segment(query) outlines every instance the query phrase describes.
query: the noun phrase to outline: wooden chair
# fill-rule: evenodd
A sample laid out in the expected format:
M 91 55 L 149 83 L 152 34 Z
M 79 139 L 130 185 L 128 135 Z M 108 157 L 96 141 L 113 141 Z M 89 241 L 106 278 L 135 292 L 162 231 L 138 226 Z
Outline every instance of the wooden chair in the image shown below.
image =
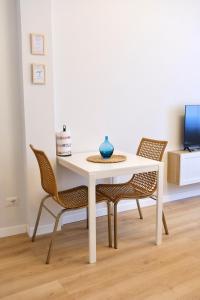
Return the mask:
M 114 247 L 116 250 L 118 246 L 117 235 L 117 206 L 120 200 L 125 199 L 135 199 L 136 201 L 139 213 L 141 219 L 143 219 L 142 213 L 139 202 L 139 199 L 150 197 L 156 200 L 155 192 L 157 187 L 157 172 L 150 172 L 133 175 L 132 178 L 128 182 L 120 184 L 99 184 L 96 188 L 97 192 L 102 194 L 109 202 L 114 204 Z M 137 151 L 137 155 L 154 160 L 161 161 L 163 156 L 164 151 L 166 147 L 167 143 L 166 141 L 152 140 L 153 139 L 142 138 Z M 164 212 L 163 213 L 163 223 L 166 235 L 168 234 L 168 230 Z M 111 223 L 110 223 L 108 228 L 111 228 Z M 109 222 L 111 222 L 111 219 L 109 216 Z
M 41 184 L 43 189 L 47 194 L 41 201 L 36 221 L 32 238 L 32 242 L 36 241 L 35 240 L 36 234 L 42 211 L 44 207 L 55 219 L 55 223 L 54 227 L 49 246 L 49 248 L 46 260 L 46 264 L 49 264 L 51 256 L 52 249 L 53 243 L 55 238 L 60 217 L 67 211 L 74 209 L 87 208 L 88 206 L 88 190 L 87 186 L 80 186 L 66 190 L 62 191 L 58 191 L 57 188 L 56 179 L 53 170 L 49 161 L 46 155 L 43 151 L 35 149 L 31 144 L 30 146 L 34 153 L 38 162 L 40 171 L 41 179 Z M 61 206 L 60 212 L 56 215 L 46 206 L 45 202 L 48 198 L 52 198 L 55 202 Z M 97 193 L 96 198 L 98 202 L 105 201 L 105 197 Z M 109 239 L 110 242 L 110 236 Z

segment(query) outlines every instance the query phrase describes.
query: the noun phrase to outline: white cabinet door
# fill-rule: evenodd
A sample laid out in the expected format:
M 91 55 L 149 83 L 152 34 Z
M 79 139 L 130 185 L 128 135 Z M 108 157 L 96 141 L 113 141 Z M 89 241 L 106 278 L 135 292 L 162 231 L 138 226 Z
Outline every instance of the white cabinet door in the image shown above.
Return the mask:
M 180 162 L 180 185 L 184 185 L 196 183 L 200 182 L 200 152 L 196 153 L 189 153 L 181 155 Z

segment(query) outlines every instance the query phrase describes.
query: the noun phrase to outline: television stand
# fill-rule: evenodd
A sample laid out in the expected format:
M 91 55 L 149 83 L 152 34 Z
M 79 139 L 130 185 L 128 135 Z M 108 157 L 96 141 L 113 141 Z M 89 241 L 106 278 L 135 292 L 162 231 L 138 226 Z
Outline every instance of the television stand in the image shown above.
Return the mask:
M 200 149 L 195 148 L 189 149 L 191 150 L 184 150 L 172 151 L 168 152 L 168 182 L 171 183 L 176 184 L 180 186 L 197 183 L 200 183 Z

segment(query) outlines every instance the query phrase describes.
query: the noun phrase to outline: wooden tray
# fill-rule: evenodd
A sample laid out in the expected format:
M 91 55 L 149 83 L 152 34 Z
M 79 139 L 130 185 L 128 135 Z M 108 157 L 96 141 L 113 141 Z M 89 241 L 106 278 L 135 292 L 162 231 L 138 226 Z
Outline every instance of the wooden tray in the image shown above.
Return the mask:
M 92 155 L 94 156 L 89 156 L 87 159 L 87 161 L 95 163 L 116 163 L 121 162 L 126 160 L 126 156 L 122 155 L 113 155 L 109 158 L 108 159 L 104 159 L 101 155 Z

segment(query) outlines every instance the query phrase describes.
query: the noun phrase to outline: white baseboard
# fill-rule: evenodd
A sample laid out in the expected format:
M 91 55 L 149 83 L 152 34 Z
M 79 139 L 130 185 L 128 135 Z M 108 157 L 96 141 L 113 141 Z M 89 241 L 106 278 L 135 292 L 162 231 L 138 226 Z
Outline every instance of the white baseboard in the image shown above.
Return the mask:
M 200 190 L 196 190 L 192 191 L 187 191 L 179 193 L 168 195 L 164 196 L 163 203 L 168 202 L 180 200 L 189 198 L 194 197 L 200 196 Z
M 86 211 L 84 210 L 80 210 L 75 212 L 68 214 L 70 213 L 67 213 L 63 216 L 62 221 L 62 225 L 79 221 L 87 219 L 86 218 Z M 136 206 L 136 202 L 134 201 L 121 201 L 118 206 L 118 212 L 128 211 L 129 210 L 138 208 Z M 105 207 L 101 207 L 97 208 L 96 212 L 96 216 L 99 217 L 106 215 L 107 215 L 107 210 L 106 205 Z M 155 201 L 150 199 L 149 199 L 142 203 L 141 201 L 141 205 L 142 207 L 149 206 L 155 204 Z
M 34 228 L 33 226 L 29 226 L 25 224 L 18 225 L 9 227 L 0 228 L 0 238 L 8 236 L 17 235 L 17 234 L 26 233 L 30 236 L 32 236 Z M 71 212 L 67 212 L 63 217 L 58 227 L 58 230 L 61 230 L 61 225 L 62 225 L 79 221 L 86 219 L 86 210 L 84 209 Z M 164 196 L 163 202 L 165 203 L 179 200 L 197 196 L 200 196 L 200 191 L 196 190 L 192 191 L 188 191 L 169 195 Z M 119 203 L 118 210 L 120 212 L 138 208 L 135 201 L 122 201 Z M 39 225 L 37 235 L 47 234 L 52 232 L 54 224 Z M 107 214 L 107 208 L 101 204 L 99 207 L 97 205 L 97 217 L 103 216 Z M 141 200 L 141 207 L 152 206 L 150 205 L 155 205 L 155 201 L 151 199 Z
M 27 225 L 26 224 L 22 224 L 20 225 L 12 226 L 0 228 L 0 238 L 10 236 L 19 234 L 26 233 L 27 229 Z
M 55 223 L 50 223 L 52 224 L 40 225 L 39 224 L 37 231 L 37 235 L 41 235 L 51 233 L 53 232 L 54 224 Z M 34 226 L 30 226 L 28 225 L 27 224 L 26 231 L 29 237 L 32 237 L 34 229 Z M 59 224 L 58 227 L 58 231 L 61 230 L 61 224 Z

